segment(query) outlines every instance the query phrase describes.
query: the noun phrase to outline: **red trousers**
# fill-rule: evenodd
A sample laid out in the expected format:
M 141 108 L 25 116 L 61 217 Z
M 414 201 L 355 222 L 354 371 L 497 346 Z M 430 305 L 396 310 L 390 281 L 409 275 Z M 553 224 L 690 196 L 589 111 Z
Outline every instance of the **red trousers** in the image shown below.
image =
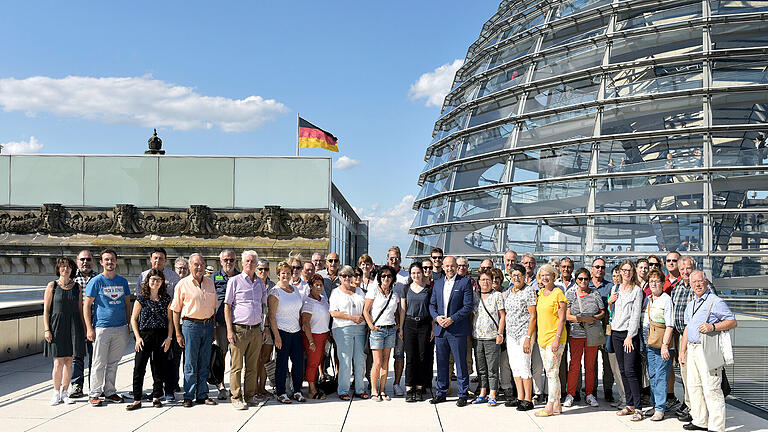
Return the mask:
M 308 382 L 316 382 L 318 375 L 318 369 L 323 360 L 324 356 L 325 345 L 329 332 L 318 334 L 312 334 L 315 345 L 315 352 L 311 351 L 309 345 L 309 341 L 304 331 L 301 332 L 304 350 L 307 356 L 305 375 L 305 380 Z
M 571 337 L 569 340 L 570 352 L 570 361 L 568 370 L 567 385 L 567 393 L 574 397 L 577 390 L 578 378 L 581 372 L 582 358 L 583 354 L 584 360 L 585 378 L 584 382 L 585 386 L 585 393 L 595 395 L 594 383 L 596 370 L 596 361 L 598 350 L 598 346 L 592 347 L 587 346 L 587 338 L 575 338 Z

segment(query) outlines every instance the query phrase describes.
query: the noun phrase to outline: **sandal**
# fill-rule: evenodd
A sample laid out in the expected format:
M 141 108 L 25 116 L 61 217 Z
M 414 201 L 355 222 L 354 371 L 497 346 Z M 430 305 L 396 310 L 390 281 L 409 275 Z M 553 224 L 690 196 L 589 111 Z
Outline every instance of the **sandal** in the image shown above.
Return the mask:
M 318 391 L 309 397 L 312 399 L 319 400 L 324 400 L 326 399 L 326 395 L 321 391 Z
M 277 401 L 281 403 L 288 404 L 292 403 L 292 401 L 288 396 L 287 394 L 283 394 L 277 397 Z
M 384 400 L 389 401 L 392 399 L 386 394 L 387 393 L 381 392 L 379 396 L 380 400 Z
M 346 393 L 343 393 L 339 395 L 339 398 L 344 401 L 349 401 L 351 399 L 350 395 Z
M 624 408 L 616 413 L 617 416 L 626 416 L 634 413 L 634 410 L 627 407 Z
M 543 409 L 536 411 L 534 415 L 537 417 L 546 417 L 553 416 L 556 414 L 547 412 Z
M 364 391 L 364 392 L 357 394 L 354 395 L 359 398 L 366 400 L 364 399 L 368 399 L 371 397 L 367 394 L 368 393 Z
M 370 396 L 370 399 L 376 402 L 381 402 L 382 400 L 381 395 L 379 394 L 374 394 Z
M 497 406 L 497 402 L 495 398 L 489 398 L 488 401 L 488 405 L 492 407 L 493 407 Z
M 300 391 L 299 392 L 295 392 L 293 395 L 293 399 L 301 403 L 306 402 L 306 399 Z
M 473 401 L 472 403 L 475 404 L 483 404 L 487 402 L 488 402 L 488 398 L 484 396 L 477 396 Z
M 643 420 L 644 417 L 642 413 L 638 410 L 636 410 L 632 415 L 630 418 L 631 421 L 635 422 Z

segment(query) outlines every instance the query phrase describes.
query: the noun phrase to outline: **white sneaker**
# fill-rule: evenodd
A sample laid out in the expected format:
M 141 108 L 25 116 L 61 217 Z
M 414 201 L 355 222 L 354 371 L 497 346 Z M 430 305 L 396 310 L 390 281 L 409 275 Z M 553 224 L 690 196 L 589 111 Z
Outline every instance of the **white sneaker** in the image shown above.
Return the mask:
M 591 407 L 599 407 L 599 404 L 597 400 L 592 394 L 586 396 L 586 403 Z
M 395 396 L 402 396 L 404 395 L 404 391 L 403 387 L 399 384 L 394 384 L 394 386 L 393 387 Z
M 53 406 L 60 404 L 62 401 L 62 397 L 61 392 L 57 390 L 53 390 L 53 393 L 50 401 L 50 405 Z
M 574 398 L 569 393 L 562 404 L 562 406 L 567 407 L 572 407 L 574 402 Z
M 241 400 L 239 399 L 234 399 L 231 404 L 234 409 L 239 410 L 247 410 L 248 408 L 246 404 Z
M 69 398 L 69 395 L 67 390 L 62 390 L 61 395 L 61 401 L 65 404 L 74 404 L 75 402 L 73 399 Z

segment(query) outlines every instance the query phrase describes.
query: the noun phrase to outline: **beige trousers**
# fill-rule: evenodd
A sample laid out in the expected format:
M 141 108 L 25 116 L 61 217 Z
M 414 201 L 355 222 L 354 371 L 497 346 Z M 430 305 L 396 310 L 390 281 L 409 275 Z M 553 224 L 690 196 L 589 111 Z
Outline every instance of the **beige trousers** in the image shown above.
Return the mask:
M 715 432 L 725 432 L 725 400 L 721 389 L 722 367 L 710 372 L 707 368 L 702 344 L 689 343 L 686 356 L 687 368 L 687 378 L 686 385 L 690 399 L 690 412 L 693 424 Z

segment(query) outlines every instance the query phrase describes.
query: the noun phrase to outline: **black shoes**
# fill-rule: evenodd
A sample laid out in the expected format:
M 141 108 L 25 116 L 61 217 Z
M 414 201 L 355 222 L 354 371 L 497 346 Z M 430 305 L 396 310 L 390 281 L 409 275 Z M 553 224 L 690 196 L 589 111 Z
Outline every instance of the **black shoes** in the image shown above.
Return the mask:
M 420 401 L 424 401 L 424 389 L 419 389 L 415 391 L 415 401 L 422 402 Z
M 459 397 L 456 403 L 456 406 L 460 407 L 464 407 L 466 406 L 468 402 L 466 397 Z
M 535 409 L 533 403 L 529 401 L 521 400 L 518 405 L 516 409 L 519 411 L 527 411 Z
M 69 394 L 69 398 L 73 399 L 74 398 L 81 398 L 85 396 L 83 392 L 82 391 L 82 387 L 76 385 L 73 392 Z
M 194 401 L 193 403 L 192 399 L 186 399 L 186 397 L 183 401 L 183 407 L 188 408 L 190 408 L 194 406 Z
M 406 393 L 405 402 L 414 402 L 416 401 L 415 394 L 418 391 L 414 390 L 407 390 Z
M 706 431 L 709 430 L 705 427 L 701 427 L 697 426 L 690 422 L 683 425 L 683 429 L 691 431 Z
M 438 404 L 446 401 L 447 400 L 445 396 L 441 395 L 437 395 L 430 399 L 430 404 Z
M 521 401 L 520 401 L 516 398 L 510 398 L 504 403 L 505 407 L 516 407 L 520 405 Z
M 691 413 L 684 413 L 678 416 L 678 420 L 682 422 L 691 422 L 692 420 L 692 416 L 689 414 Z

